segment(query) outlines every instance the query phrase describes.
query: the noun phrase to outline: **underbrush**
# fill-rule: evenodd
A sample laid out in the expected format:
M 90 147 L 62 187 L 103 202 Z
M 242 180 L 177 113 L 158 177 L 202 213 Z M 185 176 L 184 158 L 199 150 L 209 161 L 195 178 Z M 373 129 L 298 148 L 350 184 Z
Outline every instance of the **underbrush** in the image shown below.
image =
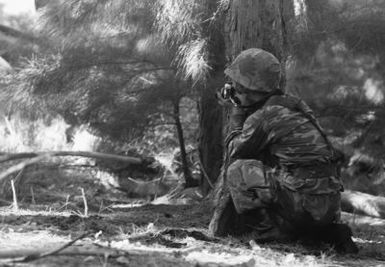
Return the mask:
M 157 156 L 159 167 L 154 169 L 152 174 L 145 169 L 125 164 L 105 163 L 99 160 L 75 157 L 54 157 L 30 166 L 0 181 L 0 204 L 6 205 L 12 202 L 14 194 L 11 185 L 11 179 L 14 183 L 19 203 L 40 204 L 51 204 L 57 208 L 72 208 L 77 213 L 84 204 L 81 191 L 83 188 L 87 199 L 92 199 L 89 209 L 94 211 L 100 209 L 102 205 L 110 205 L 99 198 L 100 194 L 108 192 L 111 199 L 124 199 L 131 196 L 138 187 L 151 187 L 153 196 L 161 196 L 173 185 L 178 182 L 175 175 L 170 168 L 174 150 L 170 149 Z M 145 139 L 141 145 L 138 139 L 131 143 L 113 142 L 105 138 L 98 137 L 89 132 L 86 126 L 72 127 L 61 118 L 39 119 L 33 121 L 24 119 L 17 115 L 10 117 L 3 116 L 0 120 L 0 152 L 5 153 L 14 153 L 52 151 L 82 151 L 111 153 L 142 158 L 148 155 L 139 154 L 147 144 Z M 0 167 L 0 172 L 3 172 L 9 168 L 21 162 L 21 159 L 2 163 Z M 155 182 L 144 186 L 140 181 L 149 181 L 161 178 L 163 183 Z M 127 187 L 124 183 L 129 178 L 140 180 Z M 146 198 L 146 192 L 139 191 L 145 195 L 135 196 Z
M 70 137 L 68 131 L 71 127 L 60 117 L 32 120 L 24 119 L 16 114 L 11 117 L 3 116 L 0 120 L 0 151 L 7 153 L 11 153 L 35 151 L 50 151 L 67 150 L 71 151 L 78 150 L 95 151 L 100 140 L 100 138 L 89 133 L 85 127 L 78 127 Z

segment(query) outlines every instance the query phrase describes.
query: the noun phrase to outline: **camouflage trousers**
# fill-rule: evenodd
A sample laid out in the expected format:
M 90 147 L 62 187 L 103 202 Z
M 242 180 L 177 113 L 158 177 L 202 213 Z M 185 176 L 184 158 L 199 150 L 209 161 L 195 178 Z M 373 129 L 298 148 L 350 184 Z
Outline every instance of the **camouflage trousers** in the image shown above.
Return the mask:
M 255 209 L 264 209 L 275 218 L 274 220 L 280 227 L 293 228 L 305 227 L 315 225 L 327 225 L 338 221 L 340 216 L 340 193 L 342 185 L 338 177 L 331 174 L 325 177 L 321 175 L 318 178 L 316 174 L 309 174 L 302 172 L 290 172 L 283 170 L 275 170 L 263 165 L 262 162 L 255 160 L 237 160 L 228 167 L 227 174 L 227 180 L 233 202 L 237 213 L 242 214 Z

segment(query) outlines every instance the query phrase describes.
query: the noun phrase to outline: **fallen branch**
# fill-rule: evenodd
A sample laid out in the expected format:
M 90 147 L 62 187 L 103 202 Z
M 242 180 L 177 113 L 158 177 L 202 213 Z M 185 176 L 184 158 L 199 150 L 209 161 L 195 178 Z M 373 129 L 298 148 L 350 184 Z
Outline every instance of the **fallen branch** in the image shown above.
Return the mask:
M 341 195 L 341 207 L 343 211 L 365 215 L 378 218 L 385 218 L 385 197 L 377 196 L 372 195 L 356 191 L 345 190 Z
M 30 165 L 32 165 L 40 161 L 51 157 L 58 156 L 76 156 L 94 158 L 102 159 L 107 160 L 114 160 L 126 162 L 132 164 L 142 164 L 143 160 L 139 158 L 133 157 L 116 155 L 96 152 L 74 151 L 58 151 L 54 152 L 45 152 L 29 153 L 25 153 L 7 154 L 1 157 L 0 158 L 0 164 L 7 161 L 23 159 L 28 158 L 32 158 L 22 162 L 9 168 L 5 171 L 0 174 L 0 181 L 2 180 L 11 174 L 21 170 Z
M 341 215 L 341 220 L 344 222 L 348 223 L 349 225 L 359 227 L 360 229 L 364 229 L 364 227 L 369 228 L 367 227 L 377 228 L 381 229 L 381 233 L 382 232 L 385 226 L 385 220 L 381 218 L 374 218 L 370 216 L 349 213 L 347 212 L 342 212 Z
M 125 252 L 121 252 L 120 254 L 117 253 L 113 254 L 109 254 L 112 252 L 105 250 L 90 251 L 86 250 L 82 251 L 77 248 L 73 250 L 71 250 L 65 249 L 65 250 L 56 254 L 56 255 L 61 256 L 80 256 L 84 257 L 91 256 L 105 256 L 107 252 L 107 254 L 109 258 L 115 258 L 127 255 L 129 253 Z M 16 253 L 0 252 L 0 261 L 0 266 L 4 266 L 1 264 L 12 263 L 20 263 L 15 261 L 15 259 L 21 259 L 26 256 L 21 256 L 27 254 L 33 255 L 37 255 L 38 254 L 33 254 L 33 251 L 29 250 L 27 250 L 24 252 L 17 251 Z M 9 260 L 9 259 L 13 259 L 14 260 Z M 3 265 L 6 266 L 10 266 L 8 265 Z
M 20 259 L 14 259 L 13 258 L 12 263 L 25 263 L 33 261 L 50 256 L 56 255 L 57 254 L 74 244 L 77 241 L 83 239 L 91 234 L 91 232 L 87 232 L 78 237 L 59 248 L 50 252 L 44 253 L 33 254 L 26 256 L 25 256 Z
M 93 158 L 100 159 L 109 160 L 113 160 L 126 162 L 132 164 L 143 164 L 143 159 L 136 157 L 124 156 L 112 154 L 96 152 L 80 151 L 52 151 L 50 152 L 41 152 L 23 153 L 5 154 L 0 157 L 0 164 L 7 161 L 23 159 L 28 158 L 32 158 L 42 156 L 50 157 L 59 156 L 73 156 Z
M 48 155 L 43 155 L 24 161 L 7 169 L 7 170 L 1 173 L 0 174 L 0 181 L 2 180 L 11 174 L 12 174 L 23 169 L 28 166 L 36 163 L 48 157 Z
M 197 240 L 208 242 L 215 242 L 215 243 L 219 242 L 219 239 L 207 236 L 207 235 L 199 231 L 195 230 L 190 230 L 178 228 L 168 228 L 170 229 L 166 229 L 159 233 L 162 235 L 169 235 L 173 237 L 174 238 L 182 238 L 191 237 Z

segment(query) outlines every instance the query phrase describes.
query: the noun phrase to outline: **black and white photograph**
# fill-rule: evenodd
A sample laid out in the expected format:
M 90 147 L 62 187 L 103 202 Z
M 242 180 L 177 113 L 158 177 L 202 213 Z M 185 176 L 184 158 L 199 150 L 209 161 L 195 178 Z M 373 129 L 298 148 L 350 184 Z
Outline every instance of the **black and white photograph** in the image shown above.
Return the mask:
M 39 266 L 162 267 L 385 267 L 385 0 L 0 0 L 0 266 L 9 267 Z

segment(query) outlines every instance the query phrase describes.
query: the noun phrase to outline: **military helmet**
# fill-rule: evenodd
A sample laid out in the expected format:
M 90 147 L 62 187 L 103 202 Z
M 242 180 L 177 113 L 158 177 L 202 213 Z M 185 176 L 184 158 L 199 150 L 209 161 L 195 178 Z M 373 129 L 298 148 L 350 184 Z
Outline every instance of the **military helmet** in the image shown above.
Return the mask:
M 257 48 L 252 48 L 243 51 L 237 56 L 230 66 L 226 68 L 224 72 L 228 76 L 234 81 L 238 83 L 244 87 L 253 91 L 264 92 L 268 93 L 273 91 L 279 89 L 280 76 L 281 76 L 280 62 L 275 56 L 268 52 Z

